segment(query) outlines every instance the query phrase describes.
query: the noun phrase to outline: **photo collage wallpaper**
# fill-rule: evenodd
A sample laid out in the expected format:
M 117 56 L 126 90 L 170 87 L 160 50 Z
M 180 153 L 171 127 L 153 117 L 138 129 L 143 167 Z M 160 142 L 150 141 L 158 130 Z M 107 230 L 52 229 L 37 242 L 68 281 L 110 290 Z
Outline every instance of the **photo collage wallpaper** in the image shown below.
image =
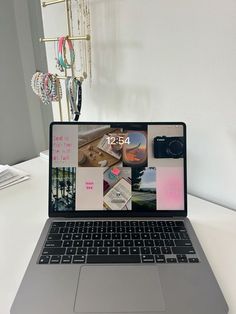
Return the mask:
M 113 210 L 130 211 L 184 210 L 184 141 L 182 125 L 137 125 L 136 127 L 118 128 L 108 125 L 71 124 L 65 125 L 53 124 L 52 161 L 51 208 L 54 211 L 99 210 L 115 211 Z

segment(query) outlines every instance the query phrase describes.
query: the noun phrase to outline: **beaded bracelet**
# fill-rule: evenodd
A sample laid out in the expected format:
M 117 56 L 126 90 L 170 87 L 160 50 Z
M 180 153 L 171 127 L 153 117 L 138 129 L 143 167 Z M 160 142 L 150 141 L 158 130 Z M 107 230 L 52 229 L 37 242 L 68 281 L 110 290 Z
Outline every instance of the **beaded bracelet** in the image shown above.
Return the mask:
M 50 74 L 51 73 L 46 73 L 36 72 L 33 76 L 31 80 L 31 85 L 33 90 L 35 94 L 39 96 L 41 100 L 44 104 L 50 104 L 50 102 L 55 101 L 60 101 L 58 100 L 62 98 L 62 91 L 60 82 L 56 75 Z
M 60 37 L 58 43 L 58 59 L 60 66 L 66 69 L 68 69 L 72 67 L 75 61 L 75 57 L 74 48 L 71 40 L 67 37 Z M 71 63 L 69 64 L 66 58 L 66 41 L 67 43 L 69 48 L 70 54 Z

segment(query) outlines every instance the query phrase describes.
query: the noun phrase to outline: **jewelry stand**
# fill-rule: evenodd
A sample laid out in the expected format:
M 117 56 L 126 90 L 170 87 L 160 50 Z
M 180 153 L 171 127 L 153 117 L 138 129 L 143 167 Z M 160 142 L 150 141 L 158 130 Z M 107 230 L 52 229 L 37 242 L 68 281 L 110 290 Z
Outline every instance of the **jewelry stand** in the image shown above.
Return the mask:
M 90 41 L 90 34 L 89 34 L 82 36 L 73 36 L 71 29 L 71 26 L 73 22 L 70 17 L 70 11 L 69 2 L 73 0 L 54 0 L 52 1 L 42 2 L 42 7 L 44 8 L 50 5 L 52 5 L 65 2 L 65 10 L 67 29 L 67 36 L 70 40 L 74 41 L 78 40 L 79 41 Z M 74 65 L 70 68 L 71 74 L 72 75 L 68 75 L 68 70 L 64 68 L 64 74 L 63 76 L 57 75 L 57 78 L 61 80 L 65 80 L 70 76 L 74 77 L 74 71 L 75 73 Z M 59 36 L 55 38 L 40 38 L 39 41 L 42 42 L 56 42 L 59 40 Z M 70 107 L 68 98 L 66 96 L 67 110 L 68 120 L 70 121 L 71 120 L 70 115 Z M 60 120 L 63 121 L 62 108 L 61 100 L 59 96 L 59 104 Z M 87 78 L 87 73 L 85 72 L 84 71 L 83 76 L 79 77 L 75 77 L 82 82 L 83 80 Z M 85 52 L 85 56 L 86 54 L 88 52 Z

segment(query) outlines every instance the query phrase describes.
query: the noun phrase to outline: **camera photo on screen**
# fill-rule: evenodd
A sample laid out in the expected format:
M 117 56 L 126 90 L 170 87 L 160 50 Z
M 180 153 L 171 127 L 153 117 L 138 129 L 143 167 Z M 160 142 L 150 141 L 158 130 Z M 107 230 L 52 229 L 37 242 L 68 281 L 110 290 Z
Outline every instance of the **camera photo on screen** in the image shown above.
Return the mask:
M 158 136 L 154 138 L 154 158 L 183 158 L 184 150 L 184 141 L 183 137 L 172 137 L 162 136 Z

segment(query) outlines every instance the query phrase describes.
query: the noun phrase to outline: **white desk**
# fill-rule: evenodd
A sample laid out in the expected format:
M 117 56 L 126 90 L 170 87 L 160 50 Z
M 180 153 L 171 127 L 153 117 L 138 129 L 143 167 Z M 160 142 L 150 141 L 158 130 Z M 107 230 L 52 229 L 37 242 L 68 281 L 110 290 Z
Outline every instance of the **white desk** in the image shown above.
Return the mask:
M 0 313 L 8 314 L 12 303 L 20 283 L 47 217 L 48 166 L 48 162 L 40 158 L 37 158 L 18 165 L 19 168 L 31 174 L 31 179 L 16 185 L 0 191 L 0 245 L 1 249 L 0 268 Z M 224 294 L 230 310 L 229 314 L 236 314 L 236 247 L 235 243 L 236 239 L 236 212 L 224 208 L 202 200 L 195 197 L 189 196 L 188 200 L 189 212 L 189 217 L 192 223 Z

